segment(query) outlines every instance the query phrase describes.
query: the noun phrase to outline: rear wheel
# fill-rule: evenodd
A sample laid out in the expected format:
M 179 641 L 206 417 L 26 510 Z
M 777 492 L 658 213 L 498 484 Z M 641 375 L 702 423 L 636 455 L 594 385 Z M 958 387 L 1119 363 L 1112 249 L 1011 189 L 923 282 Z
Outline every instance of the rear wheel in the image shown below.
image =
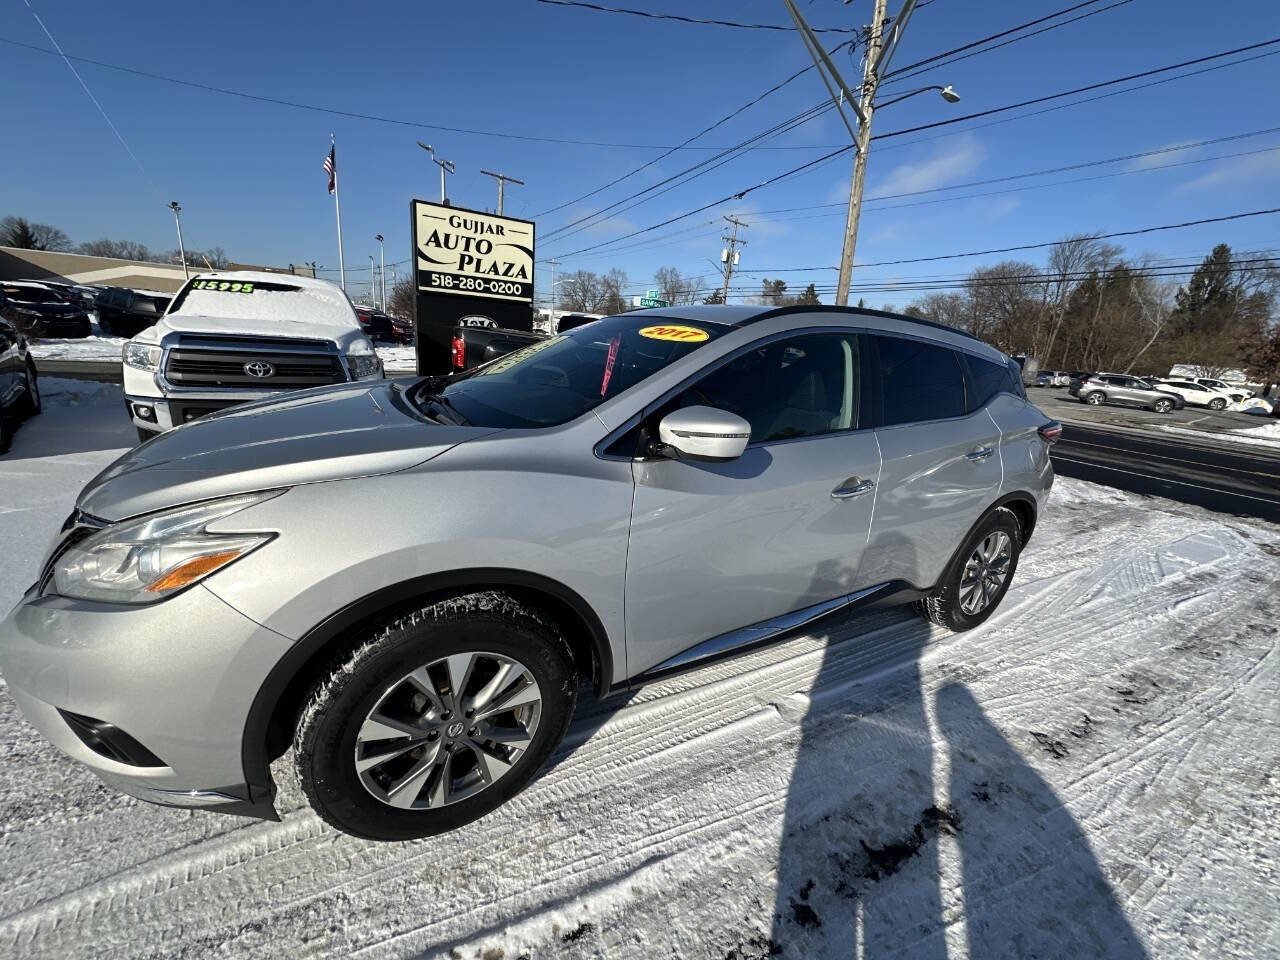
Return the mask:
M 1166 399 L 1159 399 L 1152 404 L 1152 411 L 1162 414 L 1170 413 L 1174 407 L 1173 401 Z
M 1100 391 L 1093 391 L 1085 394 L 1083 398 L 1085 403 L 1092 405 L 1100 405 L 1104 403 L 1106 399 L 1106 395 Z
M 444 832 L 483 816 L 519 792 L 537 773 L 562 738 L 573 713 L 577 683 L 571 652 L 548 620 L 537 611 L 500 592 L 487 591 L 442 600 L 376 630 L 354 650 L 339 658 L 313 690 L 294 731 L 295 770 L 311 805 L 322 818 L 343 832 L 375 840 L 405 840 Z
M 991 615 L 1004 597 L 1015 573 L 1021 547 L 1022 531 L 1017 517 L 1008 509 L 1001 507 L 990 512 L 978 525 L 952 560 L 932 595 L 917 602 L 916 609 L 925 619 L 958 632 L 978 626 Z
M 19 411 L 21 416 L 29 418 L 38 415 L 42 409 L 42 403 L 39 388 L 37 371 L 34 362 L 28 359 L 25 370 L 25 389 L 23 397 L 19 402 Z
M 100 316 L 99 319 L 98 324 L 100 331 L 103 336 L 113 336 L 113 330 L 109 320 Z
M 1224 398 L 1215 398 L 1208 403 L 1208 408 L 1215 411 L 1221 411 L 1225 409 L 1227 402 Z

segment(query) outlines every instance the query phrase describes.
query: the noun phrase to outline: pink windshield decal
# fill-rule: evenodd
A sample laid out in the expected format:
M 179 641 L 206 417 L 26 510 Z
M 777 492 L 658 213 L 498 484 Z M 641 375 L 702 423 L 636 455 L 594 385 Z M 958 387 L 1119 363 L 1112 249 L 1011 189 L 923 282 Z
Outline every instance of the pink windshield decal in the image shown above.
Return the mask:
M 608 387 L 619 349 L 621 340 L 621 332 L 613 336 L 610 343 L 606 364 L 604 371 L 600 393 L 601 397 L 606 396 Z

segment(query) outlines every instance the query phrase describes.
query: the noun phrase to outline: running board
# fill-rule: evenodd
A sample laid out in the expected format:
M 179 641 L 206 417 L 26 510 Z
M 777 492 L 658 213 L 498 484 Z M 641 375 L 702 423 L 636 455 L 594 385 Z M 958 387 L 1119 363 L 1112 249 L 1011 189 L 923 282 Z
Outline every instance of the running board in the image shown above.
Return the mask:
M 748 626 L 736 629 L 706 640 L 664 661 L 632 679 L 632 683 L 643 683 L 788 638 L 816 621 L 850 609 L 875 605 L 892 605 L 909 602 L 927 594 L 901 581 L 891 581 L 809 606 Z

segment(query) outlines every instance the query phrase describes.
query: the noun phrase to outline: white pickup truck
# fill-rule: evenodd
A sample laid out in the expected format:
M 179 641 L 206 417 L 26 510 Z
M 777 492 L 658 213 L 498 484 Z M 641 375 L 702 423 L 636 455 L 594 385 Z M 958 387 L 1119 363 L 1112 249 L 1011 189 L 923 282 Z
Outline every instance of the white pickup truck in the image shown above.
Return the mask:
M 191 278 L 176 295 L 162 319 L 123 345 L 123 378 L 126 403 L 141 440 L 219 410 L 289 390 L 383 377 L 383 367 L 371 343 L 361 330 L 352 304 L 340 287 L 328 281 L 277 273 L 239 271 L 206 273 Z

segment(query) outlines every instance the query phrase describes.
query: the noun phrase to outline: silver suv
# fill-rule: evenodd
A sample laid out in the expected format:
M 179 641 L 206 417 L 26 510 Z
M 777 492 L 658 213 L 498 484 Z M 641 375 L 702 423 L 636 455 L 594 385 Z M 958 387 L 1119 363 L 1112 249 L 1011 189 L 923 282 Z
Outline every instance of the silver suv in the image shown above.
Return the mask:
M 1126 374 L 1097 373 L 1084 375 L 1071 381 L 1069 393 L 1089 405 L 1116 404 L 1139 407 L 1163 414 L 1185 406 L 1184 398 L 1170 391 L 1160 389 L 1149 382 Z
M 1016 364 L 959 331 L 881 313 L 833 308 L 719 307 L 635 312 L 599 320 L 456 376 L 333 385 L 234 408 L 159 436 L 116 461 L 85 488 L 32 586 L 0 628 L 0 668 L 25 716 L 57 747 L 114 786 L 149 801 L 274 818 L 270 762 L 293 746 L 293 766 L 314 809 L 336 828 L 368 838 L 403 839 L 433 834 L 481 816 L 518 792 L 547 760 L 568 727 L 582 681 L 597 697 L 809 628 L 818 618 L 872 604 L 914 603 L 925 618 L 956 631 L 980 625 L 1002 600 L 1054 479 L 1047 450 L 1060 429 L 1025 398 Z

